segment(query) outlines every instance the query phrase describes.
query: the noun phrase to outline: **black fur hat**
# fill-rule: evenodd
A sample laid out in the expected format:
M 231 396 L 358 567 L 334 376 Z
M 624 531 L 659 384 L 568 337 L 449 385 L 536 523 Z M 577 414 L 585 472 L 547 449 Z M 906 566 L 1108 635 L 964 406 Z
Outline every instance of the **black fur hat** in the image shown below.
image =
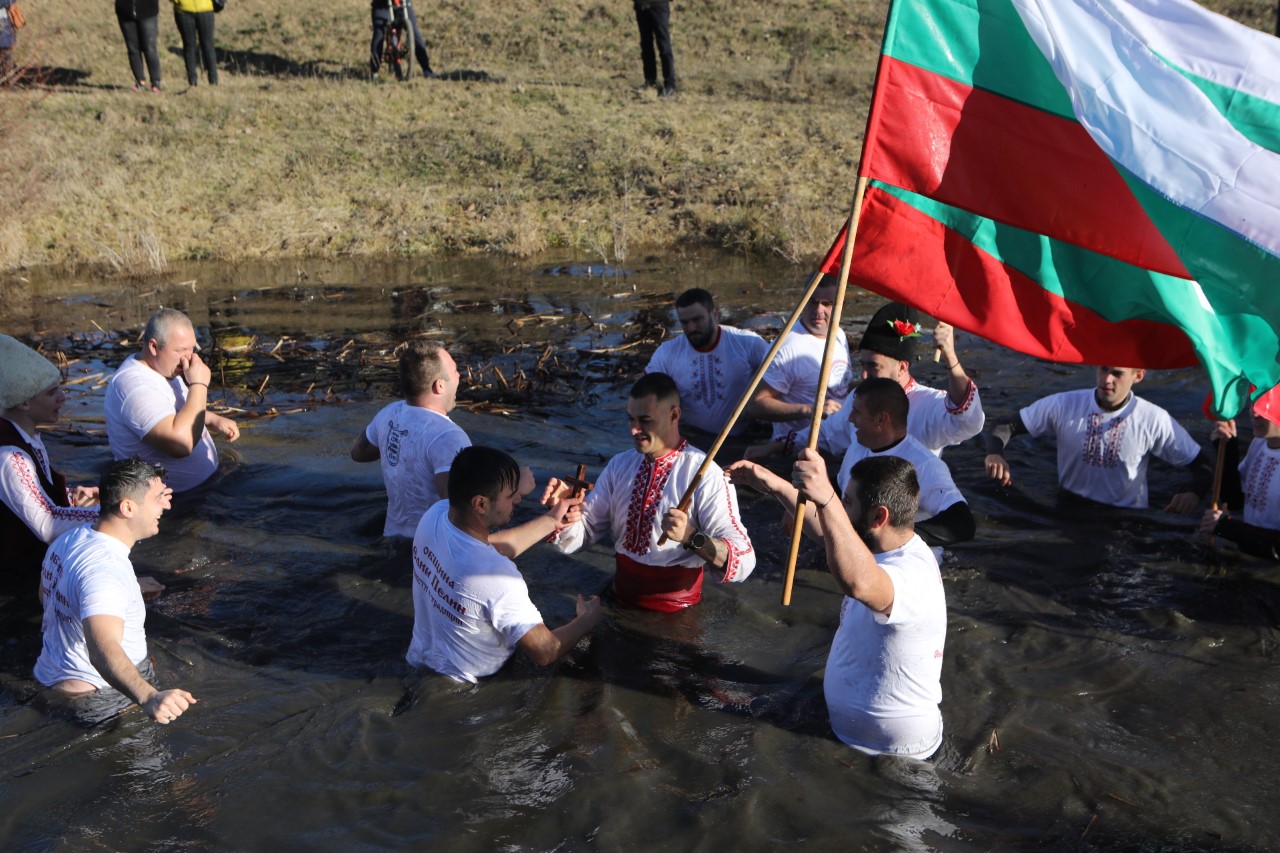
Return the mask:
M 920 336 L 918 328 L 919 314 L 916 310 L 896 302 L 892 302 L 883 306 L 873 315 L 862 337 L 859 348 L 881 354 L 900 361 L 910 361 L 914 359 L 916 342 Z

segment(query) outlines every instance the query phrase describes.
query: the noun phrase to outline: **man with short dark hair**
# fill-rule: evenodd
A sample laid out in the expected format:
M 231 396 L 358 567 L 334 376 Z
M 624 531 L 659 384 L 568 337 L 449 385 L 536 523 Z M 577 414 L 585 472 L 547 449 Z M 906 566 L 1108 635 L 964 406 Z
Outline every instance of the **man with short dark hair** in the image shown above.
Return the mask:
M 676 313 L 683 330 L 683 335 L 664 342 L 656 349 L 646 368 L 646 373 L 665 373 L 675 380 L 681 400 L 681 429 L 688 438 L 694 429 L 693 440 L 701 446 L 709 447 L 708 437 L 718 436 L 739 402 L 770 346 L 757 334 L 720 323 L 714 299 L 709 292 L 699 287 L 683 292 L 675 301 Z M 750 423 L 746 418 L 740 418 L 730 435 L 740 435 Z
M 179 310 L 164 308 L 153 313 L 143 333 L 143 350 L 125 360 L 112 377 L 105 398 L 106 431 L 113 456 L 118 460 L 135 455 L 166 468 L 173 491 L 178 494 L 203 484 L 218 468 L 218 454 L 208 429 L 216 430 L 233 443 L 241 434 L 234 420 L 206 410 L 211 371 L 196 352 L 197 342 L 191 321 Z
M 913 529 L 919 489 L 913 466 L 904 459 L 887 456 L 864 459 L 854 466 L 843 500 L 837 500 L 821 456 L 805 447 L 795 465 L 792 484 L 755 463 L 743 460 L 728 468 L 731 479 L 777 498 L 786 511 L 794 514 L 800 493 L 806 498 L 805 533 L 825 546 L 827 565 L 843 594 L 840 620 L 825 667 L 824 692 L 833 731 L 842 742 L 865 754 L 884 754 L 923 759 L 932 756 L 942 743 L 943 721 L 938 707 L 942 697 L 940 682 L 947 621 L 943 584 L 935 556 Z
M 150 682 L 155 673 L 148 656 L 144 629 L 145 604 L 128 554 L 137 541 L 158 534 L 160 517 L 170 507 L 172 493 L 163 482 L 164 468 L 134 457 L 109 464 L 98 485 L 101 508 L 98 521 L 66 532 L 53 543 L 43 563 L 41 595 L 44 604 L 43 647 L 34 671 L 36 680 L 47 687 L 52 698 L 69 701 L 78 718 L 94 723 L 136 702 L 157 723 L 170 723 L 198 700 L 183 689 L 158 690 Z
M 1105 366 L 1097 367 L 1095 388 L 1060 393 L 1045 397 L 1020 410 L 1013 418 L 991 430 L 987 438 L 986 474 L 1006 486 L 1012 481 L 1011 468 L 1002 453 L 1013 436 L 1024 432 L 1036 437 L 1053 435 L 1057 445 L 1057 465 L 1060 487 L 1070 494 L 1109 506 L 1146 509 L 1148 505 L 1147 469 L 1152 455 L 1176 466 L 1193 468 L 1193 482 L 1188 490 L 1174 495 L 1164 509 L 1167 513 L 1184 514 L 1194 511 L 1212 481 L 1213 463 L 1203 449 L 1164 409 L 1136 396 L 1131 389 L 1146 377 L 1143 369 Z
M 598 597 L 577 597 L 576 618 L 555 630 L 549 629 L 529 597 L 527 584 L 512 560 L 529 547 L 557 531 L 565 517 L 576 519 L 581 499 L 566 497 L 555 502 L 549 512 L 519 526 L 495 532 L 509 521 L 521 497 L 521 468 L 508 454 L 492 448 L 474 445 L 459 452 L 449 473 L 449 498 L 430 506 L 416 528 L 413 545 L 413 598 L 415 615 L 413 637 L 406 659 L 459 681 L 470 682 L 497 672 L 519 647 L 539 666 L 546 666 L 568 653 L 598 623 L 602 613 Z
M 968 376 L 955 349 L 953 326 L 940 322 L 935 325 L 933 340 L 947 374 L 947 389 L 943 391 L 919 384 L 911 374 L 911 365 L 916 355 L 916 343 L 920 338 L 918 311 L 892 301 L 881 307 L 869 321 L 859 346 L 858 354 L 862 379 L 887 378 L 898 383 L 905 391 L 910 402 L 907 431 L 932 452 L 940 457 L 943 448 L 960 443 L 980 433 L 986 420 L 977 386 Z M 852 443 L 850 437 L 840 437 L 839 425 L 831 439 L 840 450 Z
M 700 602 L 705 565 L 723 571 L 723 582 L 741 582 L 754 570 L 756 556 L 739 514 L 736 491 L 713 462 L 695 490 L 688 512 L 679 509 L 679 502 L 707 455 L 680 437 L 680 399 L 674 380 L 664 373 L 648 373 L 633 385 L 626 407 L 634 449 L 611 458 L 584 503 L 581 519 L 559 532 L 553 541 L 563 551 L 570 554 L 610 533 L 614 542 L 616 569 L 612 590 L 624 605 L 670 613 Z M 544 504 L 565 495 L 570 487 L 553 478 L 543 496 Z
M 388 496 L 388 507 L 384 530 L 384 536 L 413 537 L 422 513 L 439 499 L 447 498 L 450 467 L 459 451 L 471 444 L 469 438 L 448 416 L 455 406 L 460 377 L 455 361 L 442 345 L 419 339 L 405 344 L 399 359 L 400 382 L 404 399 L 384 407 L 352 444 L 350 455 L 355 462 L 380 461 Z
M 746 410 L 747 415 L 773 424 L 772 440 L 794 441 L 795 433 L 810 427 L 824 355 L 829 323 L 839 282 L 831 276 L 826 276 L 809 301 L 796 324 L 784 332 L 786 339 L 772 361 Z M 824 418 L 838 411 L 851 391 L 853 377 L 849 367 L 849 351 L 847 338 L 843 330 L 837 331 L 823 412 Z

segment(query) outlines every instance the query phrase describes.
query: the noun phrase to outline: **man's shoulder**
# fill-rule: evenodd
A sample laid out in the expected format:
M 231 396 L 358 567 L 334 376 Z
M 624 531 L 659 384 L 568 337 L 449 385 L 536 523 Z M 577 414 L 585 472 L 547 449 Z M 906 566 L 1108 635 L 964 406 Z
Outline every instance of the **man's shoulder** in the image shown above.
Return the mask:
M 169 385 L 169 381 L 150 367 L 135 354 L 126 359 L 117 369 L 110 379 L 106 394 L 108 399 L 114 397 L 119 398 L 121 402 L 135 391 L 140 390 L 161 391 Z

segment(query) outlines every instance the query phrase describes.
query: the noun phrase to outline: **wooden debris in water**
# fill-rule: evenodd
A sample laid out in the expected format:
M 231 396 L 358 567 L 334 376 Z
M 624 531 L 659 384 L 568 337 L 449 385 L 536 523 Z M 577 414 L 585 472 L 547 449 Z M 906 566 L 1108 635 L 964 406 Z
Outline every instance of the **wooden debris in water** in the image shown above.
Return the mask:
M 986 748 L 989 754 L 999 751 L 1001 748 L 1000 740 L 998 734 L 998 730 L 993 728 Z

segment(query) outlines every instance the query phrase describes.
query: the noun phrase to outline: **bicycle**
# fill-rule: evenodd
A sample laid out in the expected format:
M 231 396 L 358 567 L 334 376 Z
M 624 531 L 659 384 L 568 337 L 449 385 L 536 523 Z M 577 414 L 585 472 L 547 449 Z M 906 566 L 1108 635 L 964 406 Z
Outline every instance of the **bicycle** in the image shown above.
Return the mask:
M 391 15 L 383 45 L 383 61 L 394 73 L 396 80 L 401 81 L 408 79 L 411 72 L 414 45 L 412 29 L 409 20 L 405 0 L 389 0 Z

